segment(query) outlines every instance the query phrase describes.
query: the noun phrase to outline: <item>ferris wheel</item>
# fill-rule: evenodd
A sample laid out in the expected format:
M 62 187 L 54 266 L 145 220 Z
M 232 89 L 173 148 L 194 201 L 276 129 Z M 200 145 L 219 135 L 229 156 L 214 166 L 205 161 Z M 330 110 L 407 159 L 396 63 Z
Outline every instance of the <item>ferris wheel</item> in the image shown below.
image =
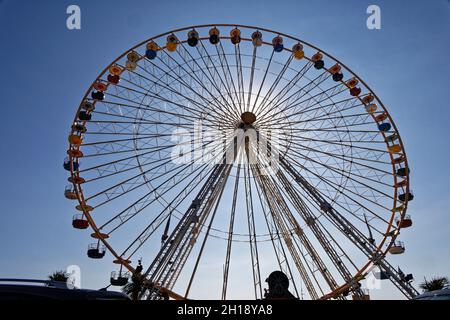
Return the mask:
M 76 112 L 68 139 L 70 144 L 64 166 L 70 172 L 69 185 L 65 191 L 66 198 L 78 201 L 72 227 L 93 230 L 87 253 L 93 259 L 111 259 L 116 270 L 111 274 L 111 284 L 121 286 L 128 282 L 130 275 L 140 274 L 146 285 L 142 298 L 158 298 L 191 299 L 264 298 L 264 278 L 274 270 L 282 271 L 289 280 L 291 293 L 298 298 L 317 299 L 368 299 L 361 282 L 373 275 L 379 279 L 389 279 L 408 299 L 418 293 L 411 284 L 412 276 L 387 262 L 388 256 L 405 252 L 405 245 L 397 239 L 401 229 L 411 227 L 412 219 L 406 212 L 413 195 L 409 187 L 409 167 L 401 137 L 388 111 L 373 91 L 351 70 L 329 54 L 298 38 L 263 28 L 238 25 L 219 24 L 195 26 L 174 30 L 151 38 L 127 50 L 104 69 L 89 87 Z

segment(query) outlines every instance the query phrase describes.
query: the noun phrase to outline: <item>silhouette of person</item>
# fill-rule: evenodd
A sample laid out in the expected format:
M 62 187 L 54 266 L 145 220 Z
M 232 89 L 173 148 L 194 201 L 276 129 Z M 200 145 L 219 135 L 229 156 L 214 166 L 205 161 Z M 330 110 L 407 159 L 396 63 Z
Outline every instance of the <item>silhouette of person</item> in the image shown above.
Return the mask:
M 289 286 L 289 280 L 287 276 L 283 272 L 279 271 L 273 271 L 266 280 L 268 284 L 268 290 L 265 290 L 265 295 L 264 299 L 270 300 L 271 299 L 298 299 L 288 290 Z
M 136 274 L 140 274 L 142 272 L 143 268 L 141 261 L 141 259 L 139 259 L 138 262 L 138 266 L 136 267 L 135 272 Z

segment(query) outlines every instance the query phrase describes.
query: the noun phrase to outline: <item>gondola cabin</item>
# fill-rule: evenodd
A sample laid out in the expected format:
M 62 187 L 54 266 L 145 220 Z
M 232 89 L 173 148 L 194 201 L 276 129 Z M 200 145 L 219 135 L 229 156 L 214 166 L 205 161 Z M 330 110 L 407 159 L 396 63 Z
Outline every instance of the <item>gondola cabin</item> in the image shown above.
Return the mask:
M 86 229 L 89 227 L 89 223 L 88 220 L 84 218 L 84 215 L 80 214 L 78 214 L 73 216 L 72 223 L 73 228 L 78 229 Z
M 72 200 L 76 200 L 77 199 L 77 195 L 75 190 L 73 186 L 71 185 L 69 185 L 65 187 L 64 195 L 66 199 Z
M 101 245 L 98 243 L 91 243 L 88 247 L 87 254 L 89 258 L 96 259 L 100 259 L 104 257 L 106 252 L 106 250 L 105 246 Z
M 401 218 L 397 218 L 396 221 L 397 226 L 401 228 L 406 228 L 411 227 L 413 223 L 410 215 L 405 215 L 404 219 L 402 221 Z
M 120 272 L 113 271 L 112 273 L 111 271 L 110 284 L 113 286 L 125 286 L 128 282 L 130 277 L 130 273 L 129 272 L 125 272 L 119 271 Z
M 403 254 L 405 251 L 405 247 L 403 242 L 397 241 L 399 242 L 395 242 L 389 249 L 388 252 L 395 255 L 399 254 Z

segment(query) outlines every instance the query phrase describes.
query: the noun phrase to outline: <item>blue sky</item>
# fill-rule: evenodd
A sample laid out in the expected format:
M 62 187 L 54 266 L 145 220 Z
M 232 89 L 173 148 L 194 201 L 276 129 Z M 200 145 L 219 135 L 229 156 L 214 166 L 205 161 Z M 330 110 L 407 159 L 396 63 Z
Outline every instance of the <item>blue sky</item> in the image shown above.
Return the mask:
M 70 225 L 74 205 L 62 196 L 67 174 L 61 166 L 67 147 L 67 133 L 79 102 L 91 82 L 106 65 L 129 47 L 149 37 L 175 28 L 204 23 L 232 23 L 261 26 L 299 37 L 332 54 L 347 65 L 371 86 L 387 107 L 395 120 L 404 141 L 411 168 L 412 189 L 416 195 L 408 210 L 414 217 L 414 227 L 403 232 L 401 238 L 406 244 L 407 253 L 391 261 L 416 276 L 416 283 L 425 276 L 450 274 L 450 179 L 450 149 L 448 140 L 450 136 L 450 63 L 447 58 L 450 51 L 450 2 L 446 0 L 420 1 L 298 1 L 83 1 L 22 1 L 0 0 L 0 38 L 1 88 L 3 123 L 0 127 L 2 142 L 0 146 L 0 197 L 2 207 L 0 229 L 0 277 L 42 278 L 52 271 L 75 263 L 81 267 L 83 287 L 97 288 L 107 284 L 109 272 L 113 267 L 109 261 L 95 262 L 86 257 L 86 247 L 89 242 L 87 234 L 80 235 Z M 81 30 L 70 31 L 66 27 L 66 7 L 71 4 L 80 5 L 82 15 Z M 382 30 L 367 30 L 366 25 L 366 9 L 371 3 L 381 6 Z M 395 292 L 387 291 L 385 298 L 399 297 Z

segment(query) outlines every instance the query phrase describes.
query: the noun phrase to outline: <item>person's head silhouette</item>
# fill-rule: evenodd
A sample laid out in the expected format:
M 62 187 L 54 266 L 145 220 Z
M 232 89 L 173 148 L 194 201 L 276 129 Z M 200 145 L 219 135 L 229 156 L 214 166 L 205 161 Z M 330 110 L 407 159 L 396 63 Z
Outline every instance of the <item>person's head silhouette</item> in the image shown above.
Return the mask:
M 273 271 L 266 280 L 268 284 L 269 288 L 269 293 L 274 296 L 282 296 L 286 295 L 286 292 L 288 292 L 289 284 L 289 280 L 288 278 L 283 272 L 279 271 Z

